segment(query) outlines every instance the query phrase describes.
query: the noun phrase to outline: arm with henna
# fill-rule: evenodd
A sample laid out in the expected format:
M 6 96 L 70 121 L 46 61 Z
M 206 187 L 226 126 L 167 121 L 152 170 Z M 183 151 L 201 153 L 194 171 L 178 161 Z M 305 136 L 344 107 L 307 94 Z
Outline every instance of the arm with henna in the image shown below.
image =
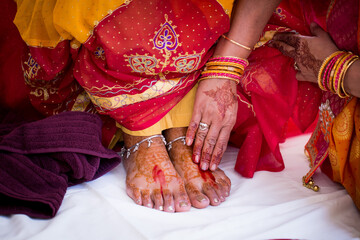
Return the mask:
M 285 55 L 294 59 L 298 68 L 296 75 L 297 80 L 302 81 L 307 81 L 317 83 L 317 77 L 323 61 L 331 54 L 339 50 L 329 35 L 316 24 L 312 22 L 310 29 L 313 36 L 307 36 L 291 33 L 280 33 L 275 35 L 270 46 L 276 48 Z M 360 61 L 356 61 L 351 65 L 346 74 L 344 80 L 344 86 L 346 91 L 351 95 L 356 97 L 360 97 Z
M 238 106 L 236 90 L 236 82 L 229 80 L 212 78 L 201 81 L 198 88 L 195 101 L 193 115 L 186 136 L 186 142 L 190 147 L 194 142 L 193 153 L 193 159 L 195 163 L 199 163 L 202 170 L 216 170 L 220 162 L 227 145 L 231 131 L 236 121 L 237 112 Z M 233 14 L 230 31 L 227 33 L 227 37 L 243 45 L 251 47 L 257 42 L 266 24 L 273 12 L 280 2 L 280 0 L 240 0 L 234 5 Z M 216 56 L 232 56 L 242 58 L 247 58 L 252 51 L 238 46 L 222 37 L 219 41 L 214 54 Z M 209 129 L 203 130 L 199 127 L 200 122 L 205 123 L 210 126 Z

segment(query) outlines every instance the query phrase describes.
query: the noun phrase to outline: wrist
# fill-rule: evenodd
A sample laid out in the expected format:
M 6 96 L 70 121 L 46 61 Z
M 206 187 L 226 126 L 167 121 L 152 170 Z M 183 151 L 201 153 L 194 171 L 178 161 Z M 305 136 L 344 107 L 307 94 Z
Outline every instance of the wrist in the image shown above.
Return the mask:
M 221 37 L 218 42 L 214 54 L 214 56 L 232 56 L 247 59 L 251 52 L 249 50 L 239 47 L 227 40 L 222 37 Z
M 359 87 L 360 77 L 360 61 L 358 60 L 357 60 L 350 66 L 345 76 L 344 81 L 344 87 L 347 92 L 351 95 L 353 96 L 360 97 L 360 91 Z

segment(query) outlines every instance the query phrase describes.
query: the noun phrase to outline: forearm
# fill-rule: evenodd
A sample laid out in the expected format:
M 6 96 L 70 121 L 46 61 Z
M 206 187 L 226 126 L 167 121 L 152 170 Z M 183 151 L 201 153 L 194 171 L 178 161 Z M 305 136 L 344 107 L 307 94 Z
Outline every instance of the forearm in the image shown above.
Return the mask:
M 281 1 L 281 0 L 240 0 L 235 4 L 232 15 L 232 19 L 230 31 L 226 34 L 229 38 L 235 41 L 251 48 L 255 45 L 259 38 L 264 28 L 272 14 Z M 221 38 L 218 44 L 214 55 L 231 56 L 235 56 L 245 58 L 247 58 L 251 52 L 250 51 L 238 46 L 223 38 Z
M 347 92 L 351 95 L 359 98 L 360 96 L 360 61 L 358 60 L 351 65 L 346 74 L 344 80 L 344 85 L 346 92 Z

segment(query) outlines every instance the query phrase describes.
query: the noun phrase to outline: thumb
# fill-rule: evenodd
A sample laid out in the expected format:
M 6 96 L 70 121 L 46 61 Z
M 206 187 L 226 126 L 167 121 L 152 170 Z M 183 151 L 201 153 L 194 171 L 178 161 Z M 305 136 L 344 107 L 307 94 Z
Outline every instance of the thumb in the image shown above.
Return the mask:
M 327 35 L 327 34 L 319 25 L 314 22 L 313 21 L 310 25 L 310 30 L 312 34 L 312 35 L 320 37 L 323 36 Z

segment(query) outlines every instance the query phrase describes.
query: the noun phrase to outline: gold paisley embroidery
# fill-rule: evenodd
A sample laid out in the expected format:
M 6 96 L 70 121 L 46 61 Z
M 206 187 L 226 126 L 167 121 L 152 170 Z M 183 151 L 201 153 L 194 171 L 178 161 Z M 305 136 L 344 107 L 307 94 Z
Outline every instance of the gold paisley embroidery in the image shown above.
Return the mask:
M 345 140 L 350 139 L 353 129 L 353 125 L 349 123 L 351 123 L 351 116 L 352 116 L 349 109 L 348 108 L 344 108 L 342 112 L 337 116 L 337 118 L 334 122 L 333 127 L 333 131 L 334 137 L 339 139 L 341 140 Z

